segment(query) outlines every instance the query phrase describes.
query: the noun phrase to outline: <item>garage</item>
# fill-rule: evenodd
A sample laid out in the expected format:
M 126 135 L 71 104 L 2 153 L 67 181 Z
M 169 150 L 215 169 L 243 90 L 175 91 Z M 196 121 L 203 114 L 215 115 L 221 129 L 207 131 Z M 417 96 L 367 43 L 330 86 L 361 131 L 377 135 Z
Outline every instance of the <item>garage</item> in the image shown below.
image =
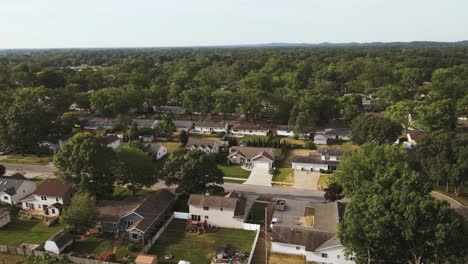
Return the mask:
M 256 168 L 260 168 L 269 169 L 270 167 L 269 168 L 269 164 L 270 163 L 266 162 L 257 161 L 253 163 L 253 166 Z

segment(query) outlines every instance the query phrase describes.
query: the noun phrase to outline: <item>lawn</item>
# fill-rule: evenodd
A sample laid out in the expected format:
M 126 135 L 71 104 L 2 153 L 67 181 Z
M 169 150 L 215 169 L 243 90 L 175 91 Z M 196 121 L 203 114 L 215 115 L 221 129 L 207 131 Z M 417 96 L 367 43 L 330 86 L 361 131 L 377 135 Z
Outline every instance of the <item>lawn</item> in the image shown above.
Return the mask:
M 14 220 L 4 227 L 0 228 L 0 244 L 3 245 L 18 246 L 22 243 L 40 244 L 44 242 L 62 229 L 64 228 L 61 225 L 53 227 L 47 227 L 40 221 L 34 221 L 22 220 L 18 219 Z
M 269 259 L 269 263 L 272 264 L 306 264 L 306 262 L 303 256 L 296 256 L 292 255 L 278 254 L 274 253 L 270 255 Z
M 324 188 L 328 187 L 328 179 L 334 174 L 321 174 L 319 178 L 317 186 L 319 188 L 317 189 Z
M 171 153 L 181 146 L 182 145 L 178 142 L 156 142 L 166 147 L 169 154 Z
M 25 154 L 10 154 L 12 155 L 7 155 L 6 158 L 2 159 L 1 162 L 6 163 L 16 163 L 20 164 L 37 165 L 46 165 L 53 161 L 53 156 L 42 156 L 40 157 L 35 155 Z
M 235 179 L 227 179 L 225 178 L 223 179 L 225 183 L 236 183 L 241 184 L 245 182 L 247 180 L 243 179 L 237 179 L 239 180 Z
M 133 196 L 133 195 L 132 191 L 127 188 L 128 187 L 118 185 L 118 186 L 115 187 L 114 190 L 111 200 L 122 200 L 129 197 Z M 146 189 L 142 189 L 137 192 L 137 196 L 145 196 L 154 191 Z
M 127 249 L 129 243 L 123 243 L 115 244 L 115 251 L 114 248 L 114 241 L 112 237 L 102 236 L 93 236 L 82 240 L 78 240 L 73 243 L 69 248 L 67 248 L 66 252 L 72 252 L 77 255 L 85 257 L 90 255 L 94 255 L 97 258 L 104 252 L 108 251 L 116 253 L 117 260 L 120 260 L 126 256 L 128 256 L 133 259 L 140 253 L 138 252 L 132 252 Z
M 292 168 L 288 167 L 277 167 L 273 175 L 272 181 L 278 182 L 293 183 L 293 172 Z
M 203 263 L 209 263 L 216 252 L 218 248 L 226 244 L 231 244 L 236 247 L 238 251 L 248 252 L 250 253 L 253 242 L 256 235 L 254 231 L 248 231 L 235 229 L 221 228 L 214 230 L 210 230 L 205 233 L 198 234 L 186 232 L 185 227 L 186 223 L 182 220 L 174 220 L 167 228 L 160 238 L 158 239 L 148 253 L 160 256 L 158 260 L 158 264 L 175 264 L 182 260 L 187 260 L 194 264 Z M 172 260 L 165 260 L 164 257 L 167 253 L 173 255 Z
M 250 173 L 251 172 L 243 169 L 239 166 L 235 165 L 231 165 L 231 166 L 219 164 L 218 167 L 221 171 L 223 171 L 225 177 L 239 178 L 246 179 L 249 177 Z

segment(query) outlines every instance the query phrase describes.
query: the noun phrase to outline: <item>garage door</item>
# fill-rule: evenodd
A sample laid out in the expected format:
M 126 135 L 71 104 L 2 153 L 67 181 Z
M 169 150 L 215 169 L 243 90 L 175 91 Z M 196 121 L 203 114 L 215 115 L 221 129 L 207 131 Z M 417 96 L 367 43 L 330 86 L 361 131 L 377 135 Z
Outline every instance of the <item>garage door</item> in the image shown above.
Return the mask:
M 269 166 L 267 162 L 254 162 L 254 167 L 258 168 L 262 168 L 269 169 Z

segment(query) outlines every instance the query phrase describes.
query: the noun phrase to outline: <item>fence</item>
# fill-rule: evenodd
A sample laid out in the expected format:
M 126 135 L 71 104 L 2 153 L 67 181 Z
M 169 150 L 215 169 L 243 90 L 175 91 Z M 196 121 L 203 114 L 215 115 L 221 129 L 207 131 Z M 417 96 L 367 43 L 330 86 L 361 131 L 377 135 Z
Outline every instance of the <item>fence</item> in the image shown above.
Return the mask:
M 160 237 L 167 227 L 171 222 L 174 218 L 174 213 L 164 224 L 155 235 L 151 238 L 143 249 L 142 253 L 147 253 L 158 238 Z
M 190 218 L 190 214 L 189 213 L 179 212 L 174 212 L 174 218 L 177 219 L 184 219 L 186 220 Z
M 256 230 L 256 234 L 251 250 L 247 264 L 251 264 L 255 250 L 259 237 L 260 231 L 261 233 L 260 227 L 261 229 L 260 225 L 254 224 L 250 224 L 244 223 L 244 230 Z M 248 229 L 249 228 L 251 229 Z
M 243 225 L 242 229 L 244 230 L 255 231 L 260 230 L 260 225 L 256 224 L 247 223 L 243 223 Z

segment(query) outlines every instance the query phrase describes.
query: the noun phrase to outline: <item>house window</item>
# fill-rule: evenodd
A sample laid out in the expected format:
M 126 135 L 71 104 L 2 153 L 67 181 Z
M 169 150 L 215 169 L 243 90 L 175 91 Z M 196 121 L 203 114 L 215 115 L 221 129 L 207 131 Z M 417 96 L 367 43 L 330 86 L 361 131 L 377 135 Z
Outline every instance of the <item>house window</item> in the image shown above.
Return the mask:
M 209 219 L 209 216 L 205 215 L 205 219 Z
M 55 214 L 56 213 L 55 209 L 51 209 L 52 214 Z
M 300 250 L 300 246 L 296 246 L 296 250 Z
M 223 211 L 223 208 L 220 208 L 220 211 Z
M 133 222 L 128 220 L 126 221 L 125 222 L 126 226 L 129 227 L 134 224 L 133 223 Z
M 4 196 L 3 199 L 5 200 L 9 200 L 9 197 L 8 196 Z
M 209 207 L 203 207 L 203 211 L 204 210 L 208 211 L 209 209 Z
M 41 204 L 36 205 L 39 207 L 37 208 L 41 208 Z
M 325 158 L 325 160 L 330 160 L 330 156 L 324 156 Z
M 135 233 L 133 233 L 132 236 L 133 239 L 138 239 L 139 237 L 139 235 Z
M 59 198 L 57 196 L 56 201 L 57 202 L 59 202 Z
M 113 228 L 117 228 L 117 224 L 114 223 L 113 226 Z
M 322 258 L 328 258 L 328 254 L 327 253 L 323 253 L 321 254 Z
M 47 197 L 45 196 L 41 196 L 41 200 L 47 200 Z

